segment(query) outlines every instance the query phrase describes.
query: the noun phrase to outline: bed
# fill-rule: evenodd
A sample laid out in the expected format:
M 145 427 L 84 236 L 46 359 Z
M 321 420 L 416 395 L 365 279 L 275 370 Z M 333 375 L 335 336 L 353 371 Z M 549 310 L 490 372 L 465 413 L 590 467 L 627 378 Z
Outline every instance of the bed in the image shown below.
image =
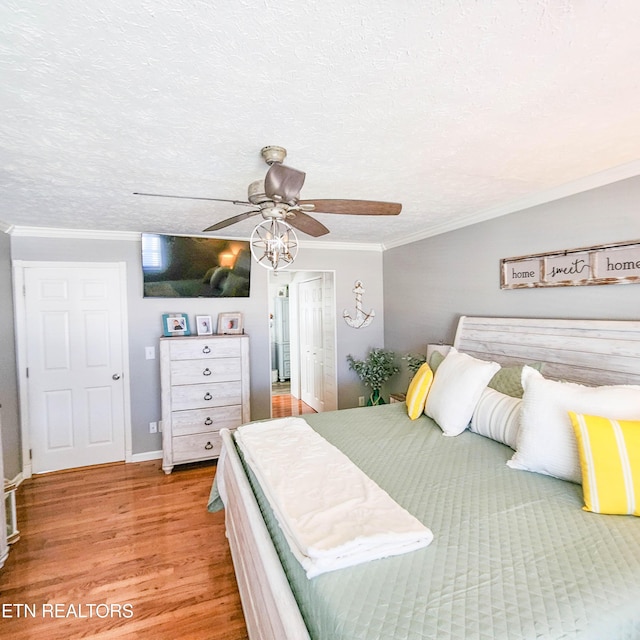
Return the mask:
M 443 640 L 487 638 L 611 640 L 640 639 L 640 519 L 634 516 L 597 514 L 583 510 L 583 487 L 576 482 L 507 466 L 515 453 L 511 447 L 467 429 L 455 437 L 444 437 L 440 425 L 425 415 L 410 421 L 404 403 L 304 416 L 313 429 L 338 448 L 400 504 L 433 531 L 434 539 L 427 548 L 308 578 L 290 550 L 251 469 L 246 468 L 230 433 L 226 432 L 218 473 L 224 486 L 226 527 L 249 635 L 253 639 L 329 640 L 437 638 Z M 545 379 L 590 385 L 640 385 L 640 321 L 584 321 L 461 317 L 456 334 L 454 348 L 477 359 L 498 361 L 505 369 L 525 363 L 539 363 Z M 215 483 L 209 509 L 222 507 Z

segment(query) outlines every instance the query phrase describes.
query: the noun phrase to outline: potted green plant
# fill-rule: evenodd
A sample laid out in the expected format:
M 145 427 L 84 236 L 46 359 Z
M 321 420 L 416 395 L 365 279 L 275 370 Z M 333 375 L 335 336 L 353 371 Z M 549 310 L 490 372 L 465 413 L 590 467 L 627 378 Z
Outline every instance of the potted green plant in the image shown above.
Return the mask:
M 420 368 L 426 361 L 426 356 L 422 355 L 407 354 L 403 359 L 407 361 L 407 367 L 412 375 L 415 375 Z
M 356 360 L 349 353 L 347 360 L 349 364 L 349 368 L 355 371 L 365 385 L 371 388 L 371 392 L 367 404 L 369 406 L 384 404 L 384 400 L 381 396 L 380 392 L 382 385 L 394 375 L 399 372 L 399 368 L 394 363 L 395 353 L 390 351 L 380 348 L 371 349 L 365 360 Z

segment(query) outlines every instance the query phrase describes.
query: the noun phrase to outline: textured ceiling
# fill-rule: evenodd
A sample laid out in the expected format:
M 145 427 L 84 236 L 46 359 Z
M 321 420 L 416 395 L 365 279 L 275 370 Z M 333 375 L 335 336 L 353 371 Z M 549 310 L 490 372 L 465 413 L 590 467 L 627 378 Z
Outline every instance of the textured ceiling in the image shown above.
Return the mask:
M 396 218 L 317 215 L 333 232 L 320 241 L 395 243 L 453 228 L 533 203 L 559 187 L 625 164 L 636 168 L 640 153 L 640 4 L 635 0 L 397 0 L 322 0 L 238 0 L 231 2 L 196 0 L 3 0 L 0 6 L 1 101 L 0 142 L 3 227 L 37 227 L 192 234 L 243 209 L 232 204 L 136 197 L 135 190 L 245 200 L 247 184 L 266 173 L 259 149 L 270 143 L 288 148 L 287 164 L 308 173 L 301 197 L 375 199 L 402 202 L 404 211 Z M 256 218 L 215 234 L 248 237 Z

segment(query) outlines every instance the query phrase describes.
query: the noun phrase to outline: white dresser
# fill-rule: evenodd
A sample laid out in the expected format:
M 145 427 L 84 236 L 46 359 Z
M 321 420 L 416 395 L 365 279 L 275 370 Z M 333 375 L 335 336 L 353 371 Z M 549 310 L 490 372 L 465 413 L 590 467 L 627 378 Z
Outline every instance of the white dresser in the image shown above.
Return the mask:
M 249 351 L 249 337 L 245 335 L 160 338 L 163 439 L 163 469 L 168 475 L 175 465 L 219 457 L 221 448 L 220 428 L 234 428 L 250 420 Z

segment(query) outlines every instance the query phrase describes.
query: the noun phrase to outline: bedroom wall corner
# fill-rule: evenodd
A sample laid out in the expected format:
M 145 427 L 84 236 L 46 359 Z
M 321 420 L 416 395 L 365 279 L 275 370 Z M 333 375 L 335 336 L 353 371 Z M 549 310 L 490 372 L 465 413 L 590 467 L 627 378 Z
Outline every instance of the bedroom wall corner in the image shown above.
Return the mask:
M 11 258 L 11 236 L 4 232 L 0 232 L 0 299 L 4 302 L 0 307 L 0 324 L 4 329 L 0 354 L 0 403 L 2 407 L 2 437 L 4 468 L 5 476 L 13 481 L 22 471 L 17 374 L 16 359 L 16 351 Z

